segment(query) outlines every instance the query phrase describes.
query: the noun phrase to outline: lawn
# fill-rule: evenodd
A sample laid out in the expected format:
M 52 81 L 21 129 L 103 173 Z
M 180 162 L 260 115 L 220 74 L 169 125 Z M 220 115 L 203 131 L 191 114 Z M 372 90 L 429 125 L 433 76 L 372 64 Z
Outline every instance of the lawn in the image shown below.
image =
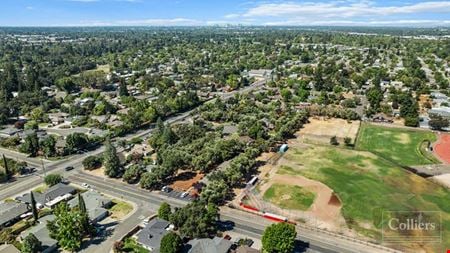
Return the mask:
M 124 242 L 123 252 L 142 253 L 149 253 L 150 251 L 139 245 L 134 239 L 130 238 L 126 238 Z
M 133 206 L 129 204 L 126 202 L 115 199 L 113 199 L 113 205 L 109 210 L 111 213 L 111 218 L 116 219 L 121 219 L 131 212 L 133 210 Z
M 315 198 L 315 194 L 311 192 L 306 190 L 299 186 L 295 186 L 279 184 L 273 184 L 266 190 L 263 196 L 264 200 L 268 201 L 282 208 L 286 209 L 307 210 L 313 203 Z
M 443 236 L 446 245 L 450 245 L 450 197 L 450 191 L 421 177 L 407 171 L 386 160 L 368 152 L 350 150 L 326 146 L 312 146 L 305 149 L 299 150 L 292 148 L 286 153 L 285 157 L 290 163 L 299 165 L 288 169 L 282 167 L 280 173 L 293 175 L 299 174 L 311 179 L 320 181 L 334 190 L 343 204 L 342 213 L 347 222 L 348 226 L 355 229 L 361 233 L 380 240 L 381 216 L 383 211 L 415 211 L 419 210 L 428 211 L 440 211 L 442 215 L 442 220 L 445 224 Z
M 430 154 L 426 154 L 422 143 L 427 140 L 433 142 L 437 140 L 436 135 L 430 131 L 425 131 L 410 129 L 378 126 L 365 123 L 360 129 L 359 135 L 356 144 L 356 149 L 361 150 L 368 151 L 401 165 L 411 166 L 414 165 L 422 165 L 438 163 L 438 160 Z

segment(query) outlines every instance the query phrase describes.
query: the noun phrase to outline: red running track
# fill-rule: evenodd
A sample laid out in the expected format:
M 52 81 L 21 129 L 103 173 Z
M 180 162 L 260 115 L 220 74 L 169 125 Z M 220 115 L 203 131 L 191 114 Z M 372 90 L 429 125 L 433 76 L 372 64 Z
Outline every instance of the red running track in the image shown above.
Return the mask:
M 439 137 L 439 139 L 437 143 L 434 147 L 434 152 L 438 155 L 440 159 L 444 161 L 448 164 L 450 164 L 450 135 L 448 134 L 440 134 Z

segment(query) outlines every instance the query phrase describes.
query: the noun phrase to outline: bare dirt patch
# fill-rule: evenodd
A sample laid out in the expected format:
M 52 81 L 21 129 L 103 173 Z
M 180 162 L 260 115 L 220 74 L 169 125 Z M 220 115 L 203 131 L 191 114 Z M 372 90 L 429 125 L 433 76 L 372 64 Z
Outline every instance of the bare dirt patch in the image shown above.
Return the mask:
M 319 227 L 335 230 L 345 224 L 345 221 L 340 214 L 341 205 L 338 203 L 330 203 L 330 200 L 334 195 L 333 191 L 327 186 L 317 181 L 308 179 L 302 176 L 280 175 L 277 174 L 268 181 L 262 184 L 259 189 L 261 194 L 262 194 L 274 184 L 298 185 L 308 191 L 313 192 L 316 196 L 314 201 L 310 208 L 306 211 L 290 210 L 285 210 L 271 206 L 270 209 L 276 209 L 276 212 L 296 220 L 301 219 L 305 220 L 312 225 L 319 225 Z
M 181 191 L 187 191 L 189 190 L 204 177 L 204 174 L 192 172 L 193 171 L 183 171 L 178 174 L 178 175 L 174 177 L 171 184 L 170 185 L 174 190 Z
M 360 121 L 349 121 L 341 119 L 310 118 L 309 121 L 310 123 L 304 125 L 302 129 L 298 133 L 300 137 L 304 140 L 309 141 L 315 143 L 329 143 L 330 137 L 336 136 L 339 142 L 343 142 L 346 137 L 352 138 L 353 143 L 356 138 L 359 130 L 360 125 Z

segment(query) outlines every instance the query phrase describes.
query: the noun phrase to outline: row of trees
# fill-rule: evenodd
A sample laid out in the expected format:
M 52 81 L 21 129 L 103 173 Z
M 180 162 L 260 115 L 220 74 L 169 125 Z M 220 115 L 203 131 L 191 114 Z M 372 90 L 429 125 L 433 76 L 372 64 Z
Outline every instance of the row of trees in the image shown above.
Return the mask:
M 161 205 L 158 211 L 158 217 L 171 222 L 176 228 L 176 232 L 171 232 L 164 236 L 161 241 L 160 252 L 169 253 L 179 253 L 182 247 L 182 242 L 181 238 L 199 238 L 208 237 L 216 234 L 217 230 L 215 223 L 218 217 L 217 207 L 211 204 L 206 206 L 200 202 L 194 202 L 180 209 L 177 209 L 172 213 L 170 205 L 164 202 Z M 293 252 L 297 235 L 294 225 L 286 223 L 278 223 L 267 227 L 264 232 L 262 238 L 262 244 L 264 252 L 279 253 L 288 253 Z

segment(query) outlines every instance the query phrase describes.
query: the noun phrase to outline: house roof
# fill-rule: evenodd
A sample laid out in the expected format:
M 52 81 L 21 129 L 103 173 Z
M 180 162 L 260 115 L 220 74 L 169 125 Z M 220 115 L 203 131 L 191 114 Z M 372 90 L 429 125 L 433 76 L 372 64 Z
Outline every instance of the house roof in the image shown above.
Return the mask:
M 111 199 L 108 198 L 102 195 L 99 192 L 92 190 L 85 192 L 81 194 L 85 203 L 87 208 L 95 208 L 104 207 L 108 206 L 111 202 Z M 78 198 L 75 198 L 68 202 L 69 206 L 73 208 L 74 207 L 78 205 Z
M 236 253 L 259 253 L 260 251 L 256 249 L 246 246 L 241 246 L 237 248 Z
M 233 134 L 238 132 L 238 127 L 234 125 L 224 125 L 223 127 L 222 134 L 229 135 Z
M 46 249 L 55 247 L 57 245 L 57 241 L 56 240 L 51 238 L 50 235 L 49 231 L 47 227 L 47 221 L 50 221 L 55 219 L 55 215 L 49 215 L 39 219 L 39 224 L 38 224 L 30 229 L 23 233 L 21 237 L 25 238 L 28 234 L 33 233 L 40 242 L 41 240 L 42 246 L 41 251 L 45 251 Z
M 28 207 L 26 204 L 14 202 L 6 202 L 0 204 L 0 225 L 2 225 L 10 221 L 15 219 L 21 215 L 29 211 Z
M 169 231 L 165 229 L 169 226 L 169 222 L 166 221 L 161 219 L 152 219 L 137 235 L 137 241 L 141 244 L 146 246 L 147 247 L 152 249 L 152 252 L 159 252 L 159 249 L 162 237 L 168 233 L 169 233 Z
M 10 244 L 2 244 L 4 245 L 0 245 L 0 253 L 20 253 L 20 249 L 19 251 L 14 245 Z
M 191 246 L 187 253 L 227 253 L 233 244 L 228 240 L 219 237 L 215 237 L 212 239 L 207 238 L 201 239 L 195 239 L 188 242 L 188 246 Z
M 61 183 L 60 183 L 53 186 L 48 189 L 43 193 L 33 192 L 35 199 L 37 203 L 44 204 L 57 198 L 58 197 L 63 196 L 67 194 L 72 194 L 76 192 L 76 190 L 74 187 Z M 22 196 L 17 198 L 17 200 L 18 200 L 25 203 L 30 203 L 31 201 L 31 196 L 28 192 Z
M 22 132 L 22 130 L 11 127 L 10 128 L 0 129 L 0 134 L 12 136 L 12 135 Z

